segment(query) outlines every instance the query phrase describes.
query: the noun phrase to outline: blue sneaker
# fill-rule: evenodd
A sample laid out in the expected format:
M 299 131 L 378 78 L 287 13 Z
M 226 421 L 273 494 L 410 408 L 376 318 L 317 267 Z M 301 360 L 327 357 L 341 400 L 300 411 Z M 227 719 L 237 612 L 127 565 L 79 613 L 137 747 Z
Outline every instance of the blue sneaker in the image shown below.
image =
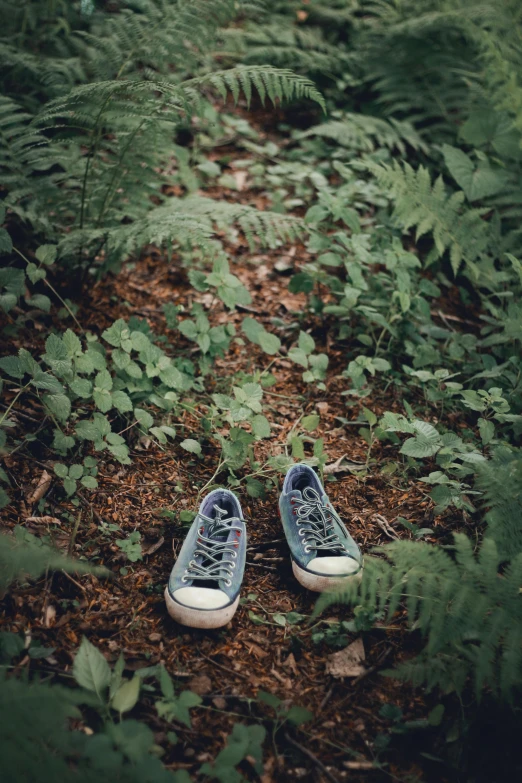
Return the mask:
M 216 489 L 208 494 L 203 500 L 197 515 L 188 532 L 165 589 L 165 598 L 169 615 L 181 624 L 197 628 L 218 628 L 229 622 L 237 610 L 246 557 L 246 528 L 239 500 L 230 490 Z
M 296 464 L 289 469 L 286 475 L 279 503 L 281 516 L 285 534 L 290 548 L 294 575 L 303 586 L 311 590 L 321 592 L 340 585 L 345 579 L 361 578 L 363 564 L 360 550 L 331 504 L 315 472 L 306 464 Z

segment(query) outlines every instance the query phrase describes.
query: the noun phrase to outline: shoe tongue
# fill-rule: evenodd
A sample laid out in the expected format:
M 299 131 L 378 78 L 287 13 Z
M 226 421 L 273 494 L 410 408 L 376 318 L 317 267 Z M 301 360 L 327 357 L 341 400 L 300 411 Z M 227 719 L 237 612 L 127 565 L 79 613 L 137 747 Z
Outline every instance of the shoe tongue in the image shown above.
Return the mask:
M 216 504 L 213 508 L 213 520 L 208 525 L 208 536 L 217 541 L 224 541 L 228 537 L 229 533 L 225 524 L 228 520 L 228 511 L 221 508 Z

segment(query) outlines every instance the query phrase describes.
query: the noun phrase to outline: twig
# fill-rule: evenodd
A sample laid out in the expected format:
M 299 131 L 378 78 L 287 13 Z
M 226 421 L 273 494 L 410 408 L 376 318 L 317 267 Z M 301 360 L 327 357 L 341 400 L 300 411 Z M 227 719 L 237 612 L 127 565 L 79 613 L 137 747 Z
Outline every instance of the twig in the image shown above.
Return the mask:
M 86 589 L 78 582 L 73 578 L 64 570 L 62 568 L 62 573 L 75 585 L 85 594 L 86 593 Z
M 88 502 L 86 498 L 77 490 L 77 495 L 87 508 L 88 507 L 98 522 L 99 524 L 103 524 L 104 521 L 98 512 L 93 506 L 92 504 Z
M 321 703 L 317 712 L 317 715 L 320 715 L 323 711 L 328 702 L 333 694 L 334 686 L 332 685 L 326 694 Z
M 278 571 L 279 569 L 259 563 L 254 562 L 250 561 L 246 561 L 249 566 L 260 567 L 270 571 Z
M 75 523 L 69 543 L 68 550 L 68 556 L 71 556 L 81 520 L 82 514 L 79 510 Z
M 382 515 L 378 514 L 374 514 L 372 519 L 376 521 L 379 527 L 381 528 L 388 538 L 392 539 L 399 540 L 399 537 L 393 529 L 388 522 Z
M 392 651 L 393 647 L 389 646 L 379 658 L 375 665 L 372 666 L 353 680 L 352 687 L 356 686 L 361 681 L 377 671 Z
M 200 655 L 212 664 L 222 669 L 228 673 L 226 674 L 231 674 L 239 677 L 243 679 L 248 680 L 247 676 L 230 668 L 223 665 L 206 655 L 200 651 Z
M 288 733 L 285 732 L 285 737 L 288 742 L 297 749 L 313 763 L 332 783 L 338 783 L 337 779 L 322 763 L 312 752 L 290 737 Z

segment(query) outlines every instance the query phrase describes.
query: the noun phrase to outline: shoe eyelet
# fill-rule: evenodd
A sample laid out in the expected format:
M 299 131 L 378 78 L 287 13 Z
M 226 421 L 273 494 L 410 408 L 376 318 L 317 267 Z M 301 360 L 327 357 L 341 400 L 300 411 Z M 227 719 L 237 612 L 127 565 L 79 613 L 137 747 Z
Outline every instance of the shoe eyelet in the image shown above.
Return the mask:
M 233 569 L 235 569 L 237 564 L 234 562 L 235 563 L 230 563 L 230 567 Z
M 231 554 L 234 559 L 237 559 L 237 552 L 233 551 L 235 552 L 232 552 Z
M 305 553 L 309 553 L 311 551 L 309 547 L 306 545 L 305 544 L 304 549 Z
M 227 579 L 226 578 L 225 582 L 224 582 L 227 587 L 230 587 L 232 583 L 231 580 Z
M 185 576 L 184 575 L 181 579 L 182 582 L 185 583 L 188 581 L 188 578 Z
M 305 533 L 306 532 L 302 529 L 301 528 L 298 532 L 298 534 L 301 538 Z

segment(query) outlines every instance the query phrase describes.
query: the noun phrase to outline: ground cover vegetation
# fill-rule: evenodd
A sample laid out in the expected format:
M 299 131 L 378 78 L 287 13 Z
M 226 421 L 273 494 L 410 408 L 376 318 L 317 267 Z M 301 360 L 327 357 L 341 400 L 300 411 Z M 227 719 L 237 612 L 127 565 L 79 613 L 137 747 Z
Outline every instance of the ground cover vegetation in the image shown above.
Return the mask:
M 505 781 L 517 774 L 522 668 L 522 357 L 522 7 L 513 0 L 493 4 L 470 0 L 263 0 L 77 0 L 0 0 L 1 30 L 0 379 L 0 618 L 0 768 L 5 781 L 57 780 L 185 781 L 301 780 Z M 241 609 L 230 629 L 208 633 L 176 628 L 163 611 L 162 590 L 173 559 L 202 494 L 222 483 L 237 491 L 248 511 L 251 542 Z M 336 505 L 366 553 L 362 584 L 316 599 L 294 584 L 275 509 L 282 476 L 294 460 L 306 460 L 320 472 Z

